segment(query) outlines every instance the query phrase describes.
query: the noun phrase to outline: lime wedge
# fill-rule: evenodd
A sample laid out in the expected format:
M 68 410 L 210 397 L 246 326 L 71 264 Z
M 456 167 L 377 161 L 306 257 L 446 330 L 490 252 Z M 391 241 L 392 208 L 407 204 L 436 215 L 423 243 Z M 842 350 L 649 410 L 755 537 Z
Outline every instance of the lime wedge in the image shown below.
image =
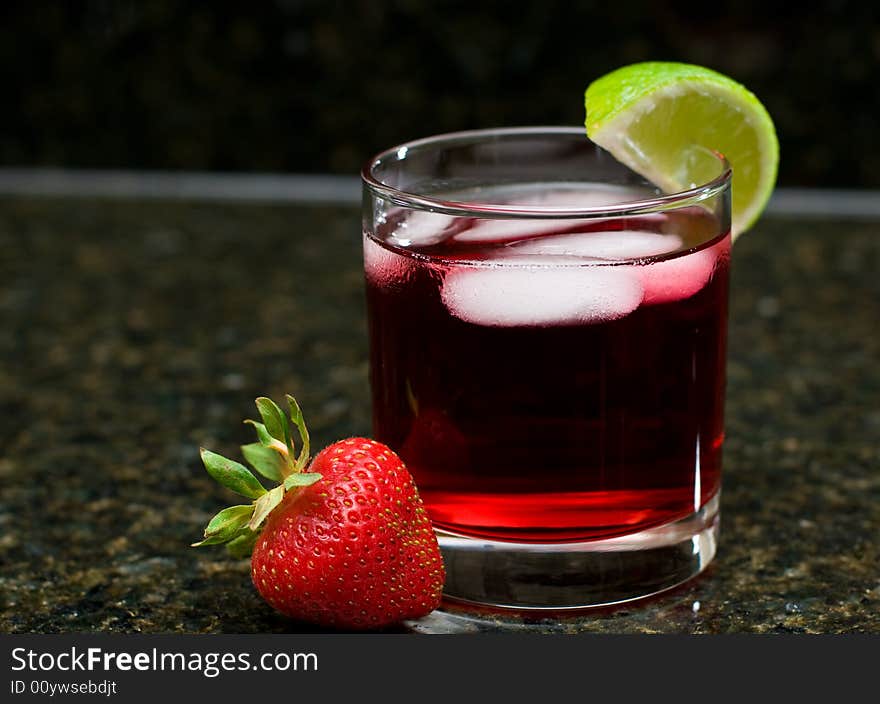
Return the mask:
M 775 185 L 779 156 L 779 148 L 774 125 L 766 109 L 750 91 L 732 79 L 709 69 L 687 64 L 667 62 L 644 62 L 617 69 L 590 84 L 585 95 L 587 136 L 622 162 L 666 191 L 682 190 L 706 181 L 707 160 L 694 157 L 698 147 L 722 153 L 732 166 L 732 237 L 736 237 L 753 225 L 765 207 Z

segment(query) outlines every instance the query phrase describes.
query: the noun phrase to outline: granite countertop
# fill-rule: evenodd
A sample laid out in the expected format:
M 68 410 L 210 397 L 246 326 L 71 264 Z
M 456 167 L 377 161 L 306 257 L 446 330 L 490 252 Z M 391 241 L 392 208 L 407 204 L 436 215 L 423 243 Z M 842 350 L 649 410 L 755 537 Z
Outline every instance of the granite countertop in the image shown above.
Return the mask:
M 0 200 L 0 414 L 0 632 L 308 632 L 315 629 L 281 618 L 262 602 L 250 584 L 248 565 L 217 552 L 186 547 L 230 496 L 208 478 L 197 457 L 199 444 L 230 455 L 252 437 L 240 419 L 251 415 L 254 397 L 295 392 L 307 413 L 316 446 L 369 430 L 367 359 L 357 208 L 64 199 Z M 652 600 L 560 620 L 506 617 L 476 620 L 442 613 L 397 629 L 421 632 L 509 628 L 556 632 L 812 632 L 880 632 L 880 291 L 880 222 L 765 218 L 734 250 L 722 531 L 720 551 L 711 568 L 689 584 Z

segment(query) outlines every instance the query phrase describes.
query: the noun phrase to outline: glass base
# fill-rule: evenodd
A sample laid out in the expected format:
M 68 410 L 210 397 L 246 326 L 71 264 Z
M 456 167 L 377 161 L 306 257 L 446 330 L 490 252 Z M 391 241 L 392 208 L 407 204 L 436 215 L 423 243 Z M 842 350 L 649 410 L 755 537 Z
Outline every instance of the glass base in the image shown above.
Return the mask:
M 698 511 L 679 521 L 622 537 L 581 543 L 547 544 L 513 543 L 463 537 L 441 531 L 437 533 L 447 572 L 444 597 L 460 606 L 472 605 L 505 609 L 566 611 L 613 605 L 653 595 L 679 585 L 701 572 L 712 561 L 717 549 L 720 493 L 716 495 Z

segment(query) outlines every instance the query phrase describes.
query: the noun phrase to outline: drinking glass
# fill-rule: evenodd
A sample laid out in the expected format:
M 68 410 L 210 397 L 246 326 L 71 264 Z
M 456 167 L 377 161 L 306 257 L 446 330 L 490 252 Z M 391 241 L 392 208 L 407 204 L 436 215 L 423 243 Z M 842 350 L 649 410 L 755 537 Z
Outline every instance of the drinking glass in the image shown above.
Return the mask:
M 470 131 L 421 139 L 382 152 L 363 167 L 363 227 L 374 437 L 398 452 L 411 471 L 435 527 L 447 569 L 446 599 L 501 608 L 563 610 L 607 605 L 647 596 L 678 585 L 703 570 L 716 553 L 721 482 L 730 237 L 730 168 L 721 154 L 696 148 L 684 156 L 683 187 L 663 192 L 588 140 L 582 128 L 535 127 Z

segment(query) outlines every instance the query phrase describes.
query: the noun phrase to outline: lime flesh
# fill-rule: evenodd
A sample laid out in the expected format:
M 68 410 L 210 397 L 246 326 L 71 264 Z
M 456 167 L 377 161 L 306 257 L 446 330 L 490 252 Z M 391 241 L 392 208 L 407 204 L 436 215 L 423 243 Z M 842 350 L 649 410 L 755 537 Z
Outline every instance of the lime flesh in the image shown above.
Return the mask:
M 701 185 L 714 176 L 706 159 L 695 158 L 695 147 L 723 154 L 732 167 L 732 234 L 734 238 L 751 227 L 763 211 L 775 185 L 779 156 L 779 146 L 772 119 L 758 99 L 741 84 L 715 71 L 694 65 L 668 62 L 645 62 L 624 67 L 607 74 L 590 84 L 585 94 L 587 135 L 607 152 L 669 193 Z

